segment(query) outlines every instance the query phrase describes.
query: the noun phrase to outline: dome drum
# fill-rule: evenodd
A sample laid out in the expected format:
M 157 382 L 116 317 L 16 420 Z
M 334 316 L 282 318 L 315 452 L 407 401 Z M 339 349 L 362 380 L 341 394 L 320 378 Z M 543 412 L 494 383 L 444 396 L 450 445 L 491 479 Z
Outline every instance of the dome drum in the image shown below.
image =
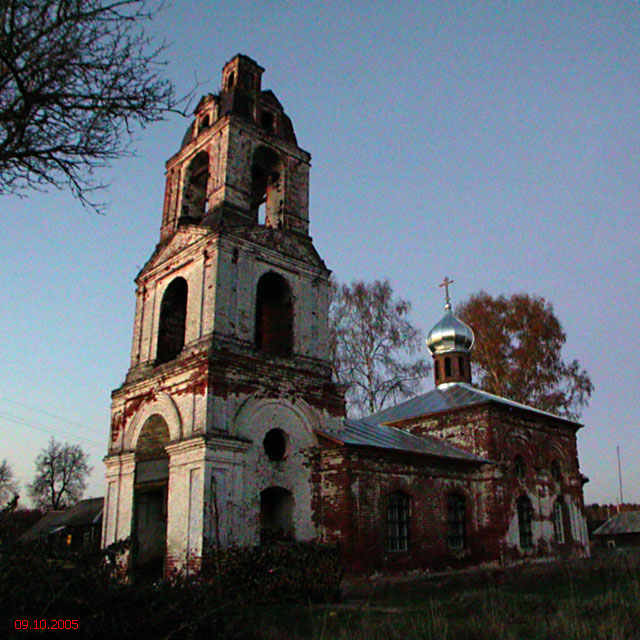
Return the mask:
M 442 286 L 447 287 L 445 310 L 443 317 L 429 332 L 426 339 L 426 343 L 434 361 L 434 379 L 436 387 L 450 383 L 459 382 L 471 384 L 471 373 L 470 352 L 474 343 L 474 334 L 470 327 L 453 315 L 447 288 L 453 281 L 446 278 Z

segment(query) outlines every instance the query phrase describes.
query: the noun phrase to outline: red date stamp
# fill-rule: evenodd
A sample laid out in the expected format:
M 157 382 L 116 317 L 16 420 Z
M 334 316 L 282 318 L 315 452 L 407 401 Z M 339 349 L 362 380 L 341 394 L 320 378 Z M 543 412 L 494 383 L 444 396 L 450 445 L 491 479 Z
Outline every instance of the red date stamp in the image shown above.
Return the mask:
M 79 628 L 78 620 L 44 619 L 37 620 L 23 619 L 14 621 L 14 628 L 17 630 L 27 629 L 36 630 L 54 630 L 75 629 Z

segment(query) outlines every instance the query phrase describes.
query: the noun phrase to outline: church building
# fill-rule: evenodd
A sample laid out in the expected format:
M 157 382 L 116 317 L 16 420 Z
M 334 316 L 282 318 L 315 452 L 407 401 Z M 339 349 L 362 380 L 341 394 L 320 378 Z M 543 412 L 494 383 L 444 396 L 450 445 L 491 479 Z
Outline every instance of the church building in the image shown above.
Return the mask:
M 472 331 L 452 314 L 447 287 L 445 314 L 428 335 L 427 344 L 434 360 L 435 389 L 361 420 L 346 419 L 342 388 L 332 381 L 328 336 L 329 270 L 315 249 L 309 233 L 308 195 L 310 155 L 297 144 L 293 126 L 273 92 L 261 89 L 262 68 L 247 56 L 237 55 L 223 67 L 221 91 L 202 97 L 178 152 L 166 163 L 166 186 L 159 244 L 136 279 L 136 306 L 130 366 L 123 384 L 113 392 L 109 449 L 106 458 L 107 489 L 103 522 L 103 546 L 130 538 L 132 545 L 126 561 L 131 570 L 152 576 L 195 571 L 210 550 L 284 539 L 336 543 L 348 572 L 428 570 L 490 562 L 505 563 L 528 558 L 585 555 L 588 548 L 576 439 L 580 424 L 475 389 L 471 383 Z

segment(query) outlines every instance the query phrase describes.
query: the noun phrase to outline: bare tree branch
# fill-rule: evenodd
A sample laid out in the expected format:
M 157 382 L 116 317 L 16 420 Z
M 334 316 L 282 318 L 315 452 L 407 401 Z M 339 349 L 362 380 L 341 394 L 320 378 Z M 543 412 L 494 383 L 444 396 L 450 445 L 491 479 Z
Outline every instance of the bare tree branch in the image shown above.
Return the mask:
M 430 365 L 424 358 L 414 357 L 421 347 L 420 333 L 405 319 L 411 307 L 409 302 L 401 299 L 393 299 L 393 291 L 388 281 L 371 283 L 355 282 L 350 285 L 334 285 L 333 298 L 330 310 L 330 342 L 333 360 L 334 376 L 337 381 L 349 385 L 346 397 L 349 414 L 360 415 L 373 413 L 394 402 L 398 402 L 419 391 L 423 378 L 428 375 Z
M 52 438 L 47 447 L 36 457 L 36 475 L 33 482 L 28 486 L 28 493 L 38 508 L 55 510 L 68 507 L 77 502 L 83 495 L 91 468 L 87 465 L 88 455 L 77 445 L 63 444 L 56 441 Z
M 166 45 L 155 46 L 142 28 L 162 8 L 163 2 L 143 0 L 0 0 L 0 194 L 24 195 L 29 189 L 46 187 L 67 188 L 88 208 L 100 211 L 101 205 L 93 200 L 92 193 L 104 186 L 95 180 L 95 172 L 128 153 L 134 130 L 161 119 L 169 112 L 175 113 L 179 104 L 172 83 L 162 77 Z
M 18 493 L 18 486 L 16 480 L 15 482 L 13 470 L 5 458 L 0 464 L 0 509 L 6 506 Z

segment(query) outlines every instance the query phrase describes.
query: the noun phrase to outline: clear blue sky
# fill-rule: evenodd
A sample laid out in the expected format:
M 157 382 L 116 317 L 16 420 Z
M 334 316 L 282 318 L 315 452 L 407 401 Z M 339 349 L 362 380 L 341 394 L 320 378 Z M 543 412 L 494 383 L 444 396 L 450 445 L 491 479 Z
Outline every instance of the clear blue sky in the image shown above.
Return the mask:
M 292 119 L 300 145 L 312 153 L 310 228 L 318 250 L 339 280 L 389 278 L 397 294 L 413 302 L 413 321 L 425 331 L 442 316 L 442 292 L 436 287 L 445 274 L 454 279 L 454 303 L 483 288 L 493 295 L 522 291 L 543 296 L 552 303 L 567 332 L 566 359 L 578 358 L 596 385 L 578 440 L 582 471 L 592 479 L 585 487 L 586 501 L 614 502 L 618 491 L 616 445 L 621 445 L 624 500 L 640 502 L 639 334 L 640 142 L 640 5 L 636 2 L 346 2 L 198 2 L 175 0 L 151 27 L 151 33 L 172 43 L 167 73 L 183 92 L 199 81 L 202 93 L 219 90 L 221 66 L 240 51 L 264 66 L 263 87 L 273 89 Z M 102 495 L 111 390 L 122 383 L 128 364 L 134 305 L 134 277 L 158 241 L 164 186 L 164 163 L 178 148 L 188 121 L 177 116 L 138 132 L 135 157 L 120 160 L 101 176 L 111 184 L 105 216 L 89 214 L 68 195 L 55 192 L 0 198 L 2 274 L 0 299 L 4 329 L 0 334 L 0 458 L 8 458 L 23 486 L 34 474 L 33 460 L 50 436 L 84 445 L 94 467 L 87 495 Z

